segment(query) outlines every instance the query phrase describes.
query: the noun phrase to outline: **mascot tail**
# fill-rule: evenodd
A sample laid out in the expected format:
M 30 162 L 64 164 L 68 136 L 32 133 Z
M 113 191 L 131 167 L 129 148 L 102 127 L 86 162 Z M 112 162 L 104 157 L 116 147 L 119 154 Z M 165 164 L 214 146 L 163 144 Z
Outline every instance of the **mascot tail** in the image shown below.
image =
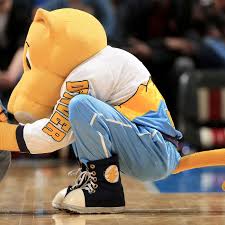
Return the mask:
M 198 168 L 213 166 L 225 166 L 225 148 L 223 149 L 213 150 L 196 153 L 186 156 L 182 157 L 180 161 L 178 166 L 174 172 L 173 170 L 173 174 L 175 174 L 188 170 Z
M 174 174 L 175 174 L 188 170 L 198 168 L 213 166 L 225 166 L 225 148 L 223 149 L 213 150 L 196 153 L 186 156 L 182 157 L 179 163 L 179 164 L 173 173 Z M 225 181 L 222 186 L 223 190 L 225 190 Z

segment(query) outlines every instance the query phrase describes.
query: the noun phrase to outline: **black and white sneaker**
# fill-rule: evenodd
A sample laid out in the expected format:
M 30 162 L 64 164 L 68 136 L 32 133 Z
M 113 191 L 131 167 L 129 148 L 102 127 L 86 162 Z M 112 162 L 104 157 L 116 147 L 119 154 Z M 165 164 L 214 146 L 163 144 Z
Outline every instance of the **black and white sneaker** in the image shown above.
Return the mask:
M 89 162 L 87 164 L 87 169 L 80 174 L 82 185 L 78 188 L 71 188 L 71 190 L 68 189 L 66 195 L 61 204 L 61 208 L 73 212 L 82 214 L 93 213 L 119 213 L 123 212 L 125 208 L 125 204 L 123 188 L 121 182 L 119 169 L 118 156 L 112 156 L 111 158 Z

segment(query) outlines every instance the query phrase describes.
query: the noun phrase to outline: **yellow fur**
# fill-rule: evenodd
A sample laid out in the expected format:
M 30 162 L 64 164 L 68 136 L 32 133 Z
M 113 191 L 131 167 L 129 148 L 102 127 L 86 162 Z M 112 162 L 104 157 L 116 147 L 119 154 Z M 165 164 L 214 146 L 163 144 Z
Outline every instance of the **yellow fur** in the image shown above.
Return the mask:
M 50 12 L 40 9 L 37 12 L 33 22 L 28 33 L 24 49 L 24 56 L 23 60 L 24 64 L 24 73 L 21 80 L 13 92 L 8 105 L 8 110 L 13 113 L 18 121 L 24 123 L 33 121 L 50 116 L 53 108 L 59 98 L 60 89 L 64 81 L 71 71 L 80 64 L 107 46 L 107 39 L 104 29 L 97 19 L 85 12 L 73 9 L 61 9 Z M 31 58 L 31 69 L 29 69 L 26 60 L 26 56 L 29 50 L 30 60 Z
M 188 170 L 196 168 L 199 168 L 211 166 L 221 166 L 225 165 L 225 149 L 217 149 L 219 150 L 214 150 L 201 152 L 186 156 L 182 157 L 178 166 L 174 172 L 173 171 L 174 174 L 182 172 Z

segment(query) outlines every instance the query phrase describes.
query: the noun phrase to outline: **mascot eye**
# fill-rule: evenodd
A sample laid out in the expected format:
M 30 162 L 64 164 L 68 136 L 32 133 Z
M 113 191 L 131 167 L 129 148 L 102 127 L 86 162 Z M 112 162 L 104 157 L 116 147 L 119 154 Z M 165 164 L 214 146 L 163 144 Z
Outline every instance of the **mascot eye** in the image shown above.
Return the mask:
M 32 65 L 30 57 L 29 48 L 26 54 L 26 62 L 29 69 L 31 69 Z

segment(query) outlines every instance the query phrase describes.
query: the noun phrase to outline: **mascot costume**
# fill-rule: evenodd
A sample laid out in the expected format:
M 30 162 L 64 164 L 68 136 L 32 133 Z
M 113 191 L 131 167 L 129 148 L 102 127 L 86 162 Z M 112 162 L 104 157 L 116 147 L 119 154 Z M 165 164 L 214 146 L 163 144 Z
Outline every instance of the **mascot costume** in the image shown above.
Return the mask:
M 164 100 L 151 79 L 150 73 L 138 59 L 126 51 L 108 46 L 105 32 L 101 24 L 90 14 L 74 9 L 61 9 L 50 12 L 39 9 L 29 30 L 24 49 L 24 74 L 12 94 L 7 108 L 15 117 L 19 125 L 8 124 L 2 112 L 2 122 L 0 122 L 0 149 L 32 154 L 49 153 L 72 144 L 75 153 L 81 163 L 81 167 L 78 171 L 74 184 L 60 191 L 54 198 L 52 203 L 53 207 L 79 213 L 112 213 L 123 212 L 125 205 L 123 188 L 120 177 L 120 171 L 142 181 L 149 180 L 153 181 L 165 178 L 171 174 L 194 168 L 212 165 L 225 165 L 225 150 L 212 151 L 195 154 L 181 158 L 177 150 L 178 141 L 183 135 L 175 129 L 173 122 Z

